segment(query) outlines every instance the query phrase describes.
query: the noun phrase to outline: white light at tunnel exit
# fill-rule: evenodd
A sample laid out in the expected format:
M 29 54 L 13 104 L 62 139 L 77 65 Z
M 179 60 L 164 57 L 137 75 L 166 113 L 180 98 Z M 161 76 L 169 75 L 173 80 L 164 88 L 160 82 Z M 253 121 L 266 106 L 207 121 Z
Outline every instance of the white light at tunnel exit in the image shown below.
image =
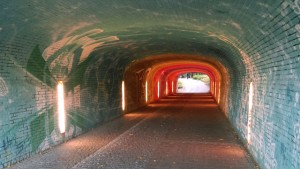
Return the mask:
M 159 97 L 160 93 L 160 82 L 158 80 L 157 87 L 157 93 L 158 91 L 157 95 L 159 99 L 160 95 Z
M 249 145 L 251 141 L 251 130 L 252 114 L 253 98 L 253 84 L 251 81 L 250 85 L 249 94 L 249 100 L 248 115 L 248 123 L 247 128 L 248 130 L 247 135 L 247 140 Z
M 148 98 L 148 84 L 146 80 L 145 87 L 145 100 L 147 104 Z
M 125 84 L 123 80 L 122 82 L 122 109 L 124 112 L 125 108 Z
M 65 133 L 66 123 L 65 107 L 64 102 L 64 89 L 63 82 L 61 81 L 59 81 L 57 87 L 57 99 L 58 113 L 58 117 L 60 133 Z

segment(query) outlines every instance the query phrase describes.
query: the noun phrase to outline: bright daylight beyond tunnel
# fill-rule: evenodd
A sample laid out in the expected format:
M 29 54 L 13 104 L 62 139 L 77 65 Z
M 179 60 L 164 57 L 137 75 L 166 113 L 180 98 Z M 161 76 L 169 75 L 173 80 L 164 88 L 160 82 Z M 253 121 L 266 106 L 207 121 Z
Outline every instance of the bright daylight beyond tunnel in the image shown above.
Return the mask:
M 202 73 L 192 72 L 187 72 L 189 73 L 185 73 L 178 76 L 177 85 L 177 93 L 209 93 L 210 91 L 210 79 L 208 75 Z

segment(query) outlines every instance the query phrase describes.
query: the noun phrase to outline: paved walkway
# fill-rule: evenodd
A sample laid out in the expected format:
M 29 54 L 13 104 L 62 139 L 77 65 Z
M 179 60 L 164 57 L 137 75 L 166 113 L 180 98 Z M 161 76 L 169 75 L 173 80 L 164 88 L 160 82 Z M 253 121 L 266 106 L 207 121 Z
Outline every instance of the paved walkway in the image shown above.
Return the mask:
M 56 147 L 43 154 L 37 155 L 11 167 L 11 169 L 19 169 L 23 168 L 34 169 L 52 168 L 59 169 L 71 168 L 76 169 L 93 168 L 120 169 L 208 169 L 250 169 L 257 168 L 254 163 L 241 144 L 224 115 L 220 112 L 211 96 L 207 95 L 176 95 L 163 99 L 140 110 L 126 115 L 124 117 L 113 120 L 81 136 L 66 143 Z

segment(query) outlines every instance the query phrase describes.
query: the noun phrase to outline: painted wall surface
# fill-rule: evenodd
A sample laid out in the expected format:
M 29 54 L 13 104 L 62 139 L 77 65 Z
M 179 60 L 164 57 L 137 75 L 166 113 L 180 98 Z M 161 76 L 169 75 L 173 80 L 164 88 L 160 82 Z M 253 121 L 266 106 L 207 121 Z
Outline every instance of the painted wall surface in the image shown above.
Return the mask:
M 90 41 L 86 40 L 81 43 L 74 40 L 73 41 L 57 42 L 42 51 L 39 45 L 32 46 L 32 50 L 23 64 L 15 60 L 10 56 L 12 51 L 7 48 L 1 52 L 1 64 L 0 91 L 1 103 L 0 110 L 1 114 L 0 123 L 0 167 L 6 167 L 33 154 L 47 149 L 64 141 L 58 129 L 58 121 L 56 91 L 56 86 L 59 79 L 65 82 L 65 102 L 67 114 L 67 132 L 65 133 L 66 139 L 70 139 L 88 130 L 97 125 L 122 114 L 120 106 L 120 86 L 122 79 L 122 73 L 127 61 L 120 62 L 120 58 L 109 56 L 96 57 L 89 53 L 84 52 L 84 44 L 88 49 Z M 103 44 L 107 42 L 116 40 L 114 36 L 109 38 L 98 40 Z M 87 39 L 90 34 L 86 34 L 83 38 Z
M 57 125 L 56 98 L 55 86 L 58 80 L 65 81 L 67 106 L 67 139 L 78 135 L 107 120 L 121 115 L 121 83 L 125 69 L 133 60 L 153 55 L 170 53 L 204 55 L 219 60 L 226 68 L 230 77 L 221 85 L 228 85 L 228 91 L 223 91 L 227 96 L 220 99 L 220 106 L 247 145 L 249 116 L 248 107 L 250 81 L 254 84 L 253 105 L 251 123 L 251 142 L 247 146 L 262 169 L 300 169 L 300 79 L 299 32 L 300 0 L 243 0 L 209 1 L 191 0 L 187 1 L 173 0 L 142 0 L 136 1 L 112 0 L 60 0 L 42 1 L 20 0 L 1 0 L 0 5 L 0 168 L 6 167 L 14 163 L 62 142 Z

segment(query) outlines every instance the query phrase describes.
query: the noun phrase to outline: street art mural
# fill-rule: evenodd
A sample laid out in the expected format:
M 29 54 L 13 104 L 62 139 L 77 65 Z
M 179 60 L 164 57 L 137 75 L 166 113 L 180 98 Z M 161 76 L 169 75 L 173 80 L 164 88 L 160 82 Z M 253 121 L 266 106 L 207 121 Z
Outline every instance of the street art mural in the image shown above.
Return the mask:
M 3 78 L 0 77 L 0 96 L 5 96 L 8 92 L 8 88 L 6 84 L 6 83 Z
M 114 98 L 118 98 L 118 86 L 121 82 L 123 69 L 127 63 L 125 59 L 120 66 L 119 58 L 111 56 L 104 56 L 98 57 L 92 56 L 92 52 L 97 48 L 110 42 L 118 41 L 118 37 L 114 36 L 105 37 L 99 36 L 104 31 L 99 28 L 79 34 L 66 37 L 58 41 L 53 43 L 43 50 L 37 45 L 33 48 L 28 60 L 25 68 L 20 75 L 18 72 L 12 73 L 21 79 L 24 74 L 27 74 L 30 84 L 20 87 L 14 85 L 15 90 L 9 91 L 10 79 L 6 81 L 4 78 L 0 77 L 0 97 L 8 97 L 17 93 L 21 98 L 7 100 L 6 105 L 0 107 L 1 112 L 6 112 L 6 116 L 2 113 L 1 117 L 0 124 L 7 122 L 13 121 L 11 125 L 8 123 L 1 131 L 1 137 L 0 151 L 7 155 L 0 157 L 0 167 L 8 166 L 16 161 L 10 160 L 17 156 L 20 160 L 29 156 L 33 153 L 45 150 L 64 141 L 58 130 L 56 107 L 56 87 L 57 81 L 62 80 L 65 84 L 65 88 L 67 119 L 67 125 L 66 140 L 78 135 L 96 125 L 115 117 L 119 116 L 121 112 L 119 108 L 120 100 Z M 20 103 L 24 104 L 24 111 L 22 115 L 18 112 L 13 116 L 17 117 L 19 121 L 12 120 L 10 108 L 12 109 L 20 107 Z M 30 110 L 26 107 L 22 99 L 27 97 L 33 99 L 28 99 L 31 105 Z M 23 135 L 27 127 L 29 130 L 24 140 L 19 140 L 18 136 Z M 96 62 L 91 67 L 88 62 Z
M 38 45 L 33 51 L 32 60 L 45 60 L 39 62 L 44 74 L 36 74 L 37 78 L 52 88 L 56 81 L 60 80 L 65 81 L 68 104 L 69 121 L 71 125 L 70 134 L 74 136 L 78 135 L 83 130 L 85 130 L 102 121 L 108 120 L 111 116 L 110 112 L 105 112 L 114 107 L 118 108 L 118 102 L 112 102 L 112 98 L 117 98 L 117 96 L 111 96 L 112 93 L 118 93 L 109 91 L 111 90 L 115 91 L 119 88 L 110 89 L 118 85 L 109 84 L 112 83 L 118 83 L 115 73 L 115 64 L 111 62 L 113 58 L 103 58 L 102 60 L 98 60 L 94 67 L 88 67 L 86 63 L 92 59 L 90 55 L 95 49 L 106 43 L 119 40 L 116 36 L 102 38 L 104 37 L 96 37 L 104 31 L 100 29 L 95 29 L 78 35 L 67 37 L 54 43 L 47 47 L 41 55 L 38 51 Z M 31 71 L 30 67 L 36 67 L 29 64 L 27 66 L 27 71 L 35 72 L 38 70 Z M 89 101 L 81 100 L 80 101 L 81 95 Z M 119 113 L 115 108 L 115 116 Z M 102 71 L 99 71 L 99 67 L 103 67 Z M 82 79 L 85 79 L 86 83 L 82 83 Z M 90 84 L 87 87 L 86 84 Z

